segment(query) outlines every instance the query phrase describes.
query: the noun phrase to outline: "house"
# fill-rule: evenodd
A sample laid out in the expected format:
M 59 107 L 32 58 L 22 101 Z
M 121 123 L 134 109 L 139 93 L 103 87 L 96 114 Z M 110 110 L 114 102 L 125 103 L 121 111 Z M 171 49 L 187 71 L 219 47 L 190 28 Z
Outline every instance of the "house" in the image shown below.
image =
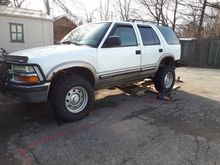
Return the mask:
M 11 52 L 12 52 L 28 48 L 50 45 L 54 44 L 53 39 L 53 19 L 48 16 L 41 11 L 25 9 L 15 8 L 11 7 L 3 6 L 0 5 L 0 47 L 5 49 L 6 51 Z
M 54 41 L 55 43 L 58 42 L 66 35 L 71 31 L 77 27 L 77 25 L 70 20 L 67 16 L 63 15 L 55 18 L 54 19 Z

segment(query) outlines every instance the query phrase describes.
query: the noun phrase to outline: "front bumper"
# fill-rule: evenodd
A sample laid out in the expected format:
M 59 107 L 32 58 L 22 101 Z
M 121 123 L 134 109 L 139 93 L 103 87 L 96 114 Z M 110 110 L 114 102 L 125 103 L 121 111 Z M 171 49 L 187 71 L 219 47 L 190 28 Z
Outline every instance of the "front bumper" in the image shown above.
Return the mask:
M 28 86 L 22 85 L 13 84 L 7 83 L 5 83 L 0 85 L 1 86 L 0 89 L 3 94 L 8 97 L 11 98 L 25 102 L 30 103 L 35 103 L 46 102 L 48 99 L 48 94 L 50 83 L 44 83 L 46 84 Z
M 47 81 L 43 72 L 39 65 L 35 64 L 27 64 L 27 58 L 23 57 L 11 56 L 0 56 L 0 92 L 7 96 L 24 102 L 35 103 L 44 102 L 48 100 L 48 94 L 49 90 L 50 82 Z M 27 84 L 15 83 L 10 80 L 11 76 L 9 72 L 9 66 L 12 64 L 21 65 L 25 65 L 25 66 L 29 65 L 38 67 L 39 71 L 38 75 L 40 75 L 42 80 L 42 81 L 37 84 Z

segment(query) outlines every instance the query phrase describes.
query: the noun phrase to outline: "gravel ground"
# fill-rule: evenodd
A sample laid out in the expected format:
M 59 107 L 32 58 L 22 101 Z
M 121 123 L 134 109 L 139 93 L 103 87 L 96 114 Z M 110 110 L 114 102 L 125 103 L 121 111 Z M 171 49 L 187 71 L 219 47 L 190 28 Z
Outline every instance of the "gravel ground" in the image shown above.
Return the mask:
M 188 68 L 178 68 L 176 73 L 183 82 L 178 84 L 181 88 L 172 92 L 172 101 L 167 102 L 156 99 L 157 95 L 151 92 L 145 92 L 146 88 L 141 85 L 119 88 L 106 89 L 97 91 L 96 96 L 97 99 L 92 111 L 88 117 L 78 122 L 57 124 L 49 104 L 26 104 L 5 98 L 0 94 L 0 165 L 10 164 L 14 165 L 18 164 L 57 165 L 61 164 L 76 165 L 133 165 L 137 164 L 144 165 L 177 165 L 181 164 L 188 165 L 220 165 L 220 91 L 219 87 L 220 77 L 220 70 L 210 69 Z

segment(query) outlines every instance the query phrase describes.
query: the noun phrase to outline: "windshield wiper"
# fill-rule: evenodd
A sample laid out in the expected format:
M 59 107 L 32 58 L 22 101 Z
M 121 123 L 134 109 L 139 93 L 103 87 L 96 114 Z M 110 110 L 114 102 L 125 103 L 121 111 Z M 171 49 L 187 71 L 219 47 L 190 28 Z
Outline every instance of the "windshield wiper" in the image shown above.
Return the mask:
M 74 44 L 80 46 L 82 45 L 76 42 L 70 41 L 65 41 L 60 43 L 65 44 Z

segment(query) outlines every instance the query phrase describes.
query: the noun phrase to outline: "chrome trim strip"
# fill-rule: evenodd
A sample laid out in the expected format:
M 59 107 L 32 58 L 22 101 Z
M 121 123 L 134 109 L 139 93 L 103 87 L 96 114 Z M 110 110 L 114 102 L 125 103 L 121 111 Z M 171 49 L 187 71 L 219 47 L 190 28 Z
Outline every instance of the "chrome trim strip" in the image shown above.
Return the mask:
M 152 65 L 144 65 L 140 68 L 142 68 L 142 71 L 152 70 L 156 69 L 157 65 L 158 64 L 154 64 Z
M 146 71 L 150 70 L 154 70 L 156 69 L 156 65 L 151 65 L 153 66 L 149 65 L 145 65 L 147 66 L 143 66 L 142 68 L 133 69 L 118 71 L 113 72 L 101 75 L 100 76 L 101 79 L 104 78 L 115 76 L 119 76 L 124 74 L 128 74 L 138 72 Z
M 155 70 L 156 69 L 156 65 L 155 67 L 150 67 L 142 69 L 142 71 L 144 71 Z
M 141 71 L 140 67 L 139 69 L 134 69 L 122 71 L 114 72 L 106 74 L 100 75 L 100 78 L 104 78 L 108 77 L 121 75 L 126 74 L 137 72 Z
M 36 74 L 37 72 L 38 77 L 40 80 L 41 81 L 45 80 L 43 78 L 43 77 L 40 72 L 38 67 L 37 66 L 33 66 L 33 69 L 34 67 Z

